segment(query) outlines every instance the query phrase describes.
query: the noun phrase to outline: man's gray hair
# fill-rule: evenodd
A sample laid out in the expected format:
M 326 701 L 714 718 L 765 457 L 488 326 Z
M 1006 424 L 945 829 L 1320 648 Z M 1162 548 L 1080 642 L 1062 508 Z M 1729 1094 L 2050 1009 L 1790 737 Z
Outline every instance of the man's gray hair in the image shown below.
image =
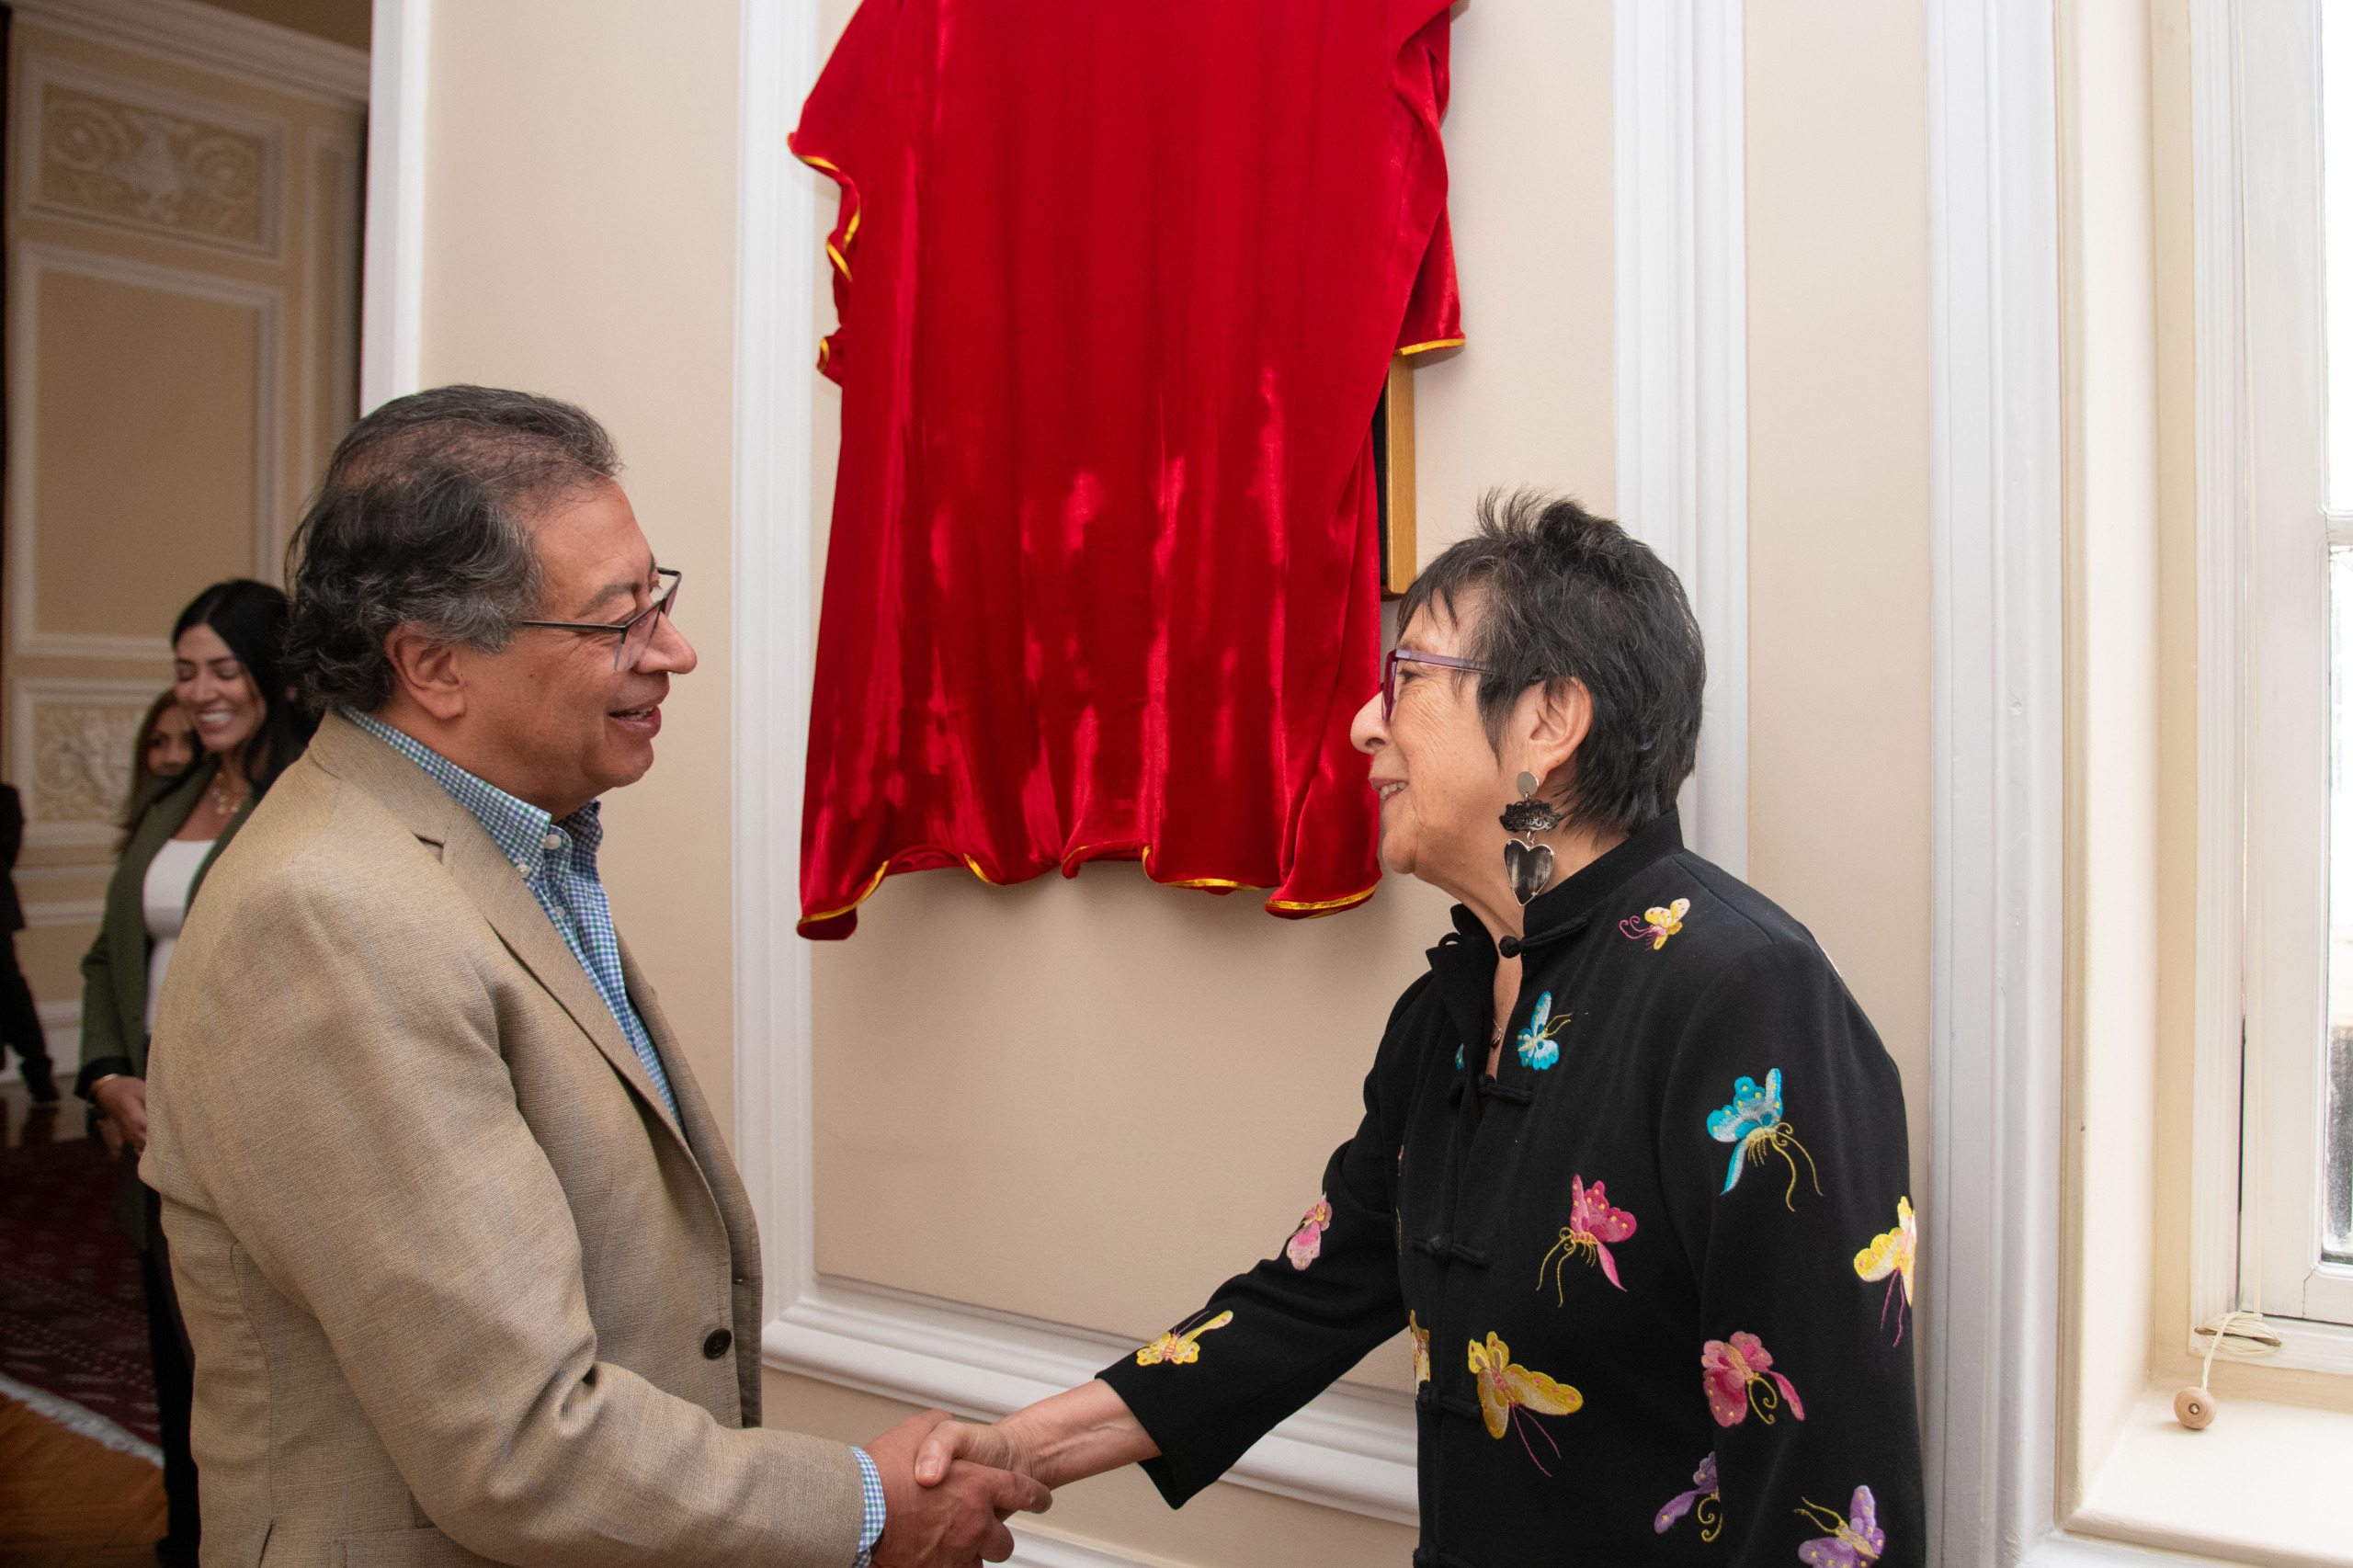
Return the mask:
M 290 548 L 290 613 L 284 653 L 287 674 L 315 710 L 343 706 L 372 713 L 391 699 L 395 678 L 384 644 L 394 628 L 414 622 L 438 642 L 497 653 L 540 602 L 545 583 L 528 522 L 553 501 L 614 480 L 621 466 L 608 434 L 576 406 L 529 392 L 452 384 L 388 402 L 359 422 L 342 441 Z

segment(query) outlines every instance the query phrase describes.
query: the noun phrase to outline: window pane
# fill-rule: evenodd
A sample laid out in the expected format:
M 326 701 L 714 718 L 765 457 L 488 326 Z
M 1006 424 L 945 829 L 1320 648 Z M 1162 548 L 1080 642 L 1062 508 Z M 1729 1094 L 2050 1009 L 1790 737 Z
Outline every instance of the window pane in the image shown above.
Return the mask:
M 2330 770 L 2330 953 L 2323 1222 L 2325 1256 L 2332 1262 L 2353 1263 L 2353 725 L 2348 725 L 2348 687 L 2353 685 L 2353 547 L 2330 550 L 2331 766 Z
M 2328 507 L 2333 511 L 2353 511 L 2353 114 L 2340 111 L 2353 101 L 2353 0 L 2323 0 L 2324 196 L 2327 356 Z

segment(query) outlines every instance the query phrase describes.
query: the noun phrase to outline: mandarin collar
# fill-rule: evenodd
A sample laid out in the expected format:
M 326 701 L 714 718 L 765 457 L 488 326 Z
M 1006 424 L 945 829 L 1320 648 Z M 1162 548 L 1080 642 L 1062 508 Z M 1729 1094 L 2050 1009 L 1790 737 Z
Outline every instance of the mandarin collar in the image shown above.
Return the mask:
M 1574 936 L 1588 924 L 1594 910 L 1643 869 L 1683 849 L 1677 812 L 1672 807 L 1631 834 L 1628 838 L 1532 901 L 1524 908 L 1523 935 L 1518 941 L 1518 952 Z M 1450 912 L 1454 926 L 1466 943 L 1493 953 L 1496 950 L 1483 925 L 1466 906 L 1457 904 Z

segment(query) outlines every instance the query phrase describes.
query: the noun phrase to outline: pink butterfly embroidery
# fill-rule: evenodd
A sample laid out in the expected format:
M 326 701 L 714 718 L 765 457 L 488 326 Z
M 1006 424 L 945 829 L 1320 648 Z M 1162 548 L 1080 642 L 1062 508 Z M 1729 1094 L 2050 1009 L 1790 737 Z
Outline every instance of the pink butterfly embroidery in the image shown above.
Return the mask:
M 1702 1541 L 1712 1542 L 1722 1531 L 1722 1522 L 1716 1456 L 1712 1451 L 1705 1457 L 1693 1476 L 1694 1487 L 1671 1499 L 1654 1517 L 1654 1532 L 1663 1534 L 1695 1506 Z
M 1866 1568 L 1879 1560 L 1886 1545 L 1885 1532 L 1876 1526 L 1875 1500 L 1869 1485 L 1857 1486 L 1851 1499 L 1848 1517 L 1842 1517 L 1831 1509 L 1805 1501 L 1797 1512 L 1815 1527 L 1831 1532 L 1828 1536 L 1805 1542 L 1797 1551 L 1802 1561 L 1814 1568 Z
M 1285 1245 L 1285 1255 L 1295 1269 L 1303 1270 L 1320 1255 L 1322 1235 L 1332 1221 L 1331 1209 L 1324 1196 L 1319 1195 L 1318 1200 L 1307 1212 Z
M 1785 1397 L 1797 1420 L 1806 1419 L 1796 1390 L 1786 1377 L 1772 1369 L 1773 1358 L 1755 1335 L 1735 1331 L 1729 1342 L 1711 1340 L 1703 1346 L 1703 1381 L 1711 1413 L 1719 1425 L 1729 1428 L 1743 1422 L 1752 1408 L 1764 1423 L 1772 1424 L 1780 1398 Z
M 1560 1231 L 1559 1240 L 1540 1267 L 1540 1290 L 1543 1272 L 1549 1267 L 1556 1276 L 1556 1295 L 1564 1306 L 1564 1288 L 1559 1277 L 1568 1260 L 1580 1256 L 1597 1264 L 1611 1285 L 1624 1290 L 1608 1244 L 1626 1240 L 1638 1229 L 1634 1216 L 1608 1203 L 1602 1180 L 1586 1187 L 1579 1176 L 1572 1175 L 1572 1215 L 1570 1224 Z

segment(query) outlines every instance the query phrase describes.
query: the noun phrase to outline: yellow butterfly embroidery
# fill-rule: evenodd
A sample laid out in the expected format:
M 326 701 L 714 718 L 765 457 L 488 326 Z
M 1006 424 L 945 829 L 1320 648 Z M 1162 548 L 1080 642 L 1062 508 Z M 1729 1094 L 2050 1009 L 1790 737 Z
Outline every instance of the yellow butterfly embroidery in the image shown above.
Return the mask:
M 1189 1364 L 1198 1360 L 1199 1350 L 1197 1340 L 1201 1334 L 1225 1326 L 1233 1321 L 1233 1313 L 1229 1310 L 1180 1335 L 1174 1331 L 1165 1333 L 1138 1351 L 1135 1358 L 1139 1367 L 1163 1363 L 1176 1365 Z
M 1668 937 L 1681 931 L 1683 916 L 1689 911 L 1691 901 L 1688 898 L 1679 898 L 1667 906 L 1648 908 L 1640 917 L 1629 916 L 1620 922 L 1620 932 L 1631 939 L 1650 941 L 1654 950 L 1663 948 Z
M 1510 1361 L 1507 1346 L 1491 1331 L 1483 1346 L 1477 1341 L 1469 1342 L 1468 1364 L 1476 1380 L 1484 1423 L 1492 1437 L 1502 1439 L 1507 1428 L 1519 1426 L 1521 1412 L 1558 1415 L 1571 1415 L 1582 1407 L 1583 1397 L 1579 1391 Z M 1535 1456 L 1523 1429 L 1520 1439 L 1540 1473 L 1551 1474 Z M 1535 1429 L 1553 1443 L 1540 1426 Z
M 1916 1220 L 1907 1197 L 1898 1197 L 1896 1229 L 1880 1234 L 1854 1257 L 1854 1269 L 1862 1279 L 1872 1282 L 1894 1275 L 1901 1282 L 1905 1311 L 1913 1300 L 1912 1272 L 1915 1263 L 1917 1240 Z M 1896 1281 L 1892 1279 L 1882 1307 L 1882 1327 L 1888 1308 L 1893 1301 Z M 1904 1312 L 1899 1311 L 1895 1344 L 1901 1344 Z
M 1409 1312 L 1409 1331 L 1412 1340 L 1413 1365 L 1417 1383 L 1429 1381 L 1431 1378 L 1431 1368 L 1429 1357 L 1429 1335 L 1427 1330 L 1421 1327 L 1415 1313 Z

